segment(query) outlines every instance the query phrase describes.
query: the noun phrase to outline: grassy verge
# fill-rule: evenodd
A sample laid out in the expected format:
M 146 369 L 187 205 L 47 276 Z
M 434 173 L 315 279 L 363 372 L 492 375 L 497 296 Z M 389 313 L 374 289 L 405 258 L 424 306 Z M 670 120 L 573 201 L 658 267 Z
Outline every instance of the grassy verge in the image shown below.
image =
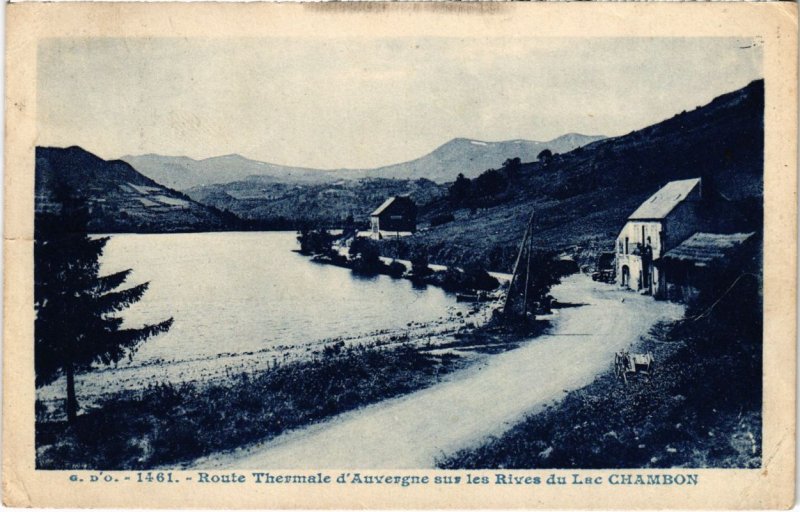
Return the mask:
M 223 383 L 170 385 L 154 387 L 141 392 L 125 392 L 110 397 L 98 407 L 79 416 L 77 424 L 71 426 L 62 421 L 36 422 L 37 469 L 133 469 L 178 464 L 206 455 L 269 439 L 288 429 L 305 425 L 368 404 L 423 388 L 439 381 L 440 376 L 463 366 L 466 362 L 453 355 L 432 356 L 405 345 L 396 348 L 380 350 L 372 348 L 334 346 L 325 351 L 325 356 L 314 360 L 287 364 L 254 375 L 244 374 Z
M 653 352 L 658 365 L 654 376 L 633 378 L 626 385 L 609 371 L 584 388 L 568 393 L 562 402 L 526 419 L 499 438 L 492 438 L 479 447 L 462 451 L 438 462 L 441 468 L 586 468 L 663 467 L 759 467 L 761 463 L 761 374 L 760 339 L 728 337 L 723 340 L 707 335 L 706 327 L 682 328 L 678 325 L 658 325 L 636 351 Z

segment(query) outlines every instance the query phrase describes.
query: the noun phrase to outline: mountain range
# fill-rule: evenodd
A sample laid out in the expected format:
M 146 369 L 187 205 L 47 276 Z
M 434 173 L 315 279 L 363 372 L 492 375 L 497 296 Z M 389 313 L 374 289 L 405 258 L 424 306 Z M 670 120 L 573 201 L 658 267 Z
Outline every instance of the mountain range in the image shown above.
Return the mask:
M 562 153 L 604 138 L 600 136 L 592 136 L 570 133 L 545 142 L 518 140 L 491 142 L 461 138 L 453 139 L 420 158 L 401 163 L 370 169 L 347 169 L 325 170 L 280 165 L 253 160 L 234 154 L 198 160 L 183 156 L 167 156 L 152 154 L 122 156 L 122 160 L 130 164 L 141 173 L 166 186 L 179 190 L 186 190 L 194 187 L 240 181 L 253 177 L 278 183 L 305 184 L 329 183 L 345 179 L 379 178 L 401 180 L 424 178 L 437 183 L 452 182 L 460 172 L 467 177 L 475 177 L 487 169 L 500 167 L 506 159 L 518 157 L 523 161 L 533 161 L 542 150 L 547 149 L 554 153 Z

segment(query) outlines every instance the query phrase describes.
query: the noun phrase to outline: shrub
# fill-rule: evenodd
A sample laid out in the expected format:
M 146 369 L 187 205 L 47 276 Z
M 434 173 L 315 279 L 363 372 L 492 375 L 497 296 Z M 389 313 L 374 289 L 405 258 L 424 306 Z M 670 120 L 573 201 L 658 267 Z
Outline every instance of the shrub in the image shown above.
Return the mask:
M 478 263 L 473 261 L 468 263 L 464 266 L 464 276 L 465 284 L 468 288 L 476 290 L 490 291 L 496 289 L 499 285 L 499 281 L 493 277 Z
M 499 286 L 499 282 L 477 263 L 472 262 L 467 264 L 463 271 L 451 266 L 445 272 L 436 272 L 431 281 L 440 286 L 447 291 L 454 292 L 463 292 L 486 291 L 494 290 Z
M 423 247 L 420 247 L 411 255 L 411 273 L 414 278 L 423 278 L 429 276 L 432 272 L 429 266 L 429 262 L 427 250 Z
M 321 254 L 326 255 L 333 253 L 332 245 L 335 237 L 326 230 L 322 229 L 318 230 L 312 230 L 302 229 L 297 239 L 300 244 L 300 251 L 302 254 L 315 255 Z
M 356 238 L 352 243 L 350 249 L 350 253 L 352 260 L 352 270 L 357 273 L 368 275 L 372 275 L 380 273 L 385 266 L 380 259 L 380 255 L 378 247 L 374 241 L 364 238 Z
M 445 214 L 440 214 L 435 216 L 431 218 L 430 224 L 432 227 L 442 225 L 453 221 L 456 219 L 452 213 L 447 213 Z
M 406 267 L 401 263 L 397 261 L 392 261 L 388 266 L 388 273 L 391 277 L 396 278 L 401 278 L 406 271 Z

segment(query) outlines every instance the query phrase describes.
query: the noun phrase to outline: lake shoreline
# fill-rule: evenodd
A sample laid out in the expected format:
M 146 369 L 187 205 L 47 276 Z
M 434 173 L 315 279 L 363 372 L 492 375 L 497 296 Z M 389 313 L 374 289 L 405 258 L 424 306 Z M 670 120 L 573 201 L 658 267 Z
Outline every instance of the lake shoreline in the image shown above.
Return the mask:
M 489 301 L 448 307 L 441 317 L 367 332 L 357 332 L 239 352 L 214 352 L 184 355 L 176 361 L 146 358 L 137 365 L 104 368 L 79 375 L 76 384 L 82 412 L 76 425 L 67 425 L 63 417 L 63 381 L 37 391 L 36 416 L 37 467 L 41 469 L 72 469 L 83 467 L 98 469 L 132 469 L 187 464 L 194 459 L 266 441 L 290 429 L 302 428 L 340 414 L 441 383 L 445 377 L 486 360 L 489 355 L 517 348 L 519 342 L 536 336 L 546 328 L 546 322 L 538 322 L 521 332 L 502 331 L 490 325 L 493 311 L 501 306 L 499 295 Z M 366 279 L 389 291 L 411 288 L 383 277 L 371 278 L 336 271 L 336 279 Z M 289 251 L 288 261 L 306 273 L 309 267 L 325 267 Z M 289 242 L 290 233 L 284 233 L 273 251 Z M 137 237 L 136 243 L 150 248 L 151 240 Z M 431 293 L 452 297 L 442 291 L 415 291 L 427 296 Z M 117 427 L 114 432 L 106 432 L 110 424 Z
M 516 334 L 485 330 L 485 334 L 475 334 L 481 327 L 468 327 L 453 333 L 438 345 L 423 335 L 398 341 L 394 344 L 366 346 L 362 344 L 347 345 L 342 341 L 325 345 L 321 353 L 308 360 L 296 360 L 251 373 L 246 372 L 219 380 L 159 384 L 142 390 L 126 390 L 104 397 L 78 417 L 78 424 L 70 426 L 62 419 L 39 419 L 36 424 L 37 469 L 72 469 L 85 468 L 114 470 L 185 466 L 197 459 L 265 442 L 289 430 L 303 428 L 340 414 L 436 385 L 457 372 L 482 363 L 489 354 L 514 349 L 521 340 L 535 336 L 534 331 Z M 543 322 L 535 325 L 534 330 L 539 333 L 547 326 Z M 106 432 L 113 424 L 114 432 Z
M 297 244 L 296 233 L 206 233 L 198 235 L 112 235 L 101 262 L 101 274 L 110 274 L 132 268 L 131 283 L 151 283 L 145 297 L 122 315 L 126 326 L 136 327 L 170 315 L 176 319 L 171 330 L 143 343 L 130 360 L 123 360 L 117 365 L 100 365 L 75 380 L 80 403 L 87 406 L 106 394 L 152 385 L 224 378 L 246 371 L 259 371 L 281 363 L 312 357 L 326 345 L 343 340 L 346 344 L 389 345 L 409 337 L 436 338 L 451 334 L 468 323 L 479 324 L 484 318 L 474 313 L 472 304 L 458 303 L 454 296 L 434 287 L 419 288 L 404 280 L 395 280 L 385 276 L 362 276 L 333 266 L 309 264 L 308 259 L 291 251 Z M 37 397 L 52 403 L 65 397 L 64 379 L 37 389 Z

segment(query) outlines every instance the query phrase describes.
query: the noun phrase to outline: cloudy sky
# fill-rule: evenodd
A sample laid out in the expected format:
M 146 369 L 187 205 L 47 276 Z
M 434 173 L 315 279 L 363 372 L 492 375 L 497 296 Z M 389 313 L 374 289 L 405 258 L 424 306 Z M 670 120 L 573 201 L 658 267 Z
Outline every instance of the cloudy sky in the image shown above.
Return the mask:
M 762 76 L 760 46 L 754 41 L 741 39 L 675 38 L 606 39 L 486 38 L 446 38 L 338 39 L 321 41 L 308 39 L 51 39 L 39 46 L 37 118 L 39 129 L 38 145 L 58 146 L 79 145 L 107 159 L 129 154 L 154 153 L 202 158 L 233 153 L 273 163 L 323 168 L 378 166 L 417 158 L 455 136 L 491 141 L 513 139 L 548 140 L 565 133 L 621 135 L 695 107 Z

